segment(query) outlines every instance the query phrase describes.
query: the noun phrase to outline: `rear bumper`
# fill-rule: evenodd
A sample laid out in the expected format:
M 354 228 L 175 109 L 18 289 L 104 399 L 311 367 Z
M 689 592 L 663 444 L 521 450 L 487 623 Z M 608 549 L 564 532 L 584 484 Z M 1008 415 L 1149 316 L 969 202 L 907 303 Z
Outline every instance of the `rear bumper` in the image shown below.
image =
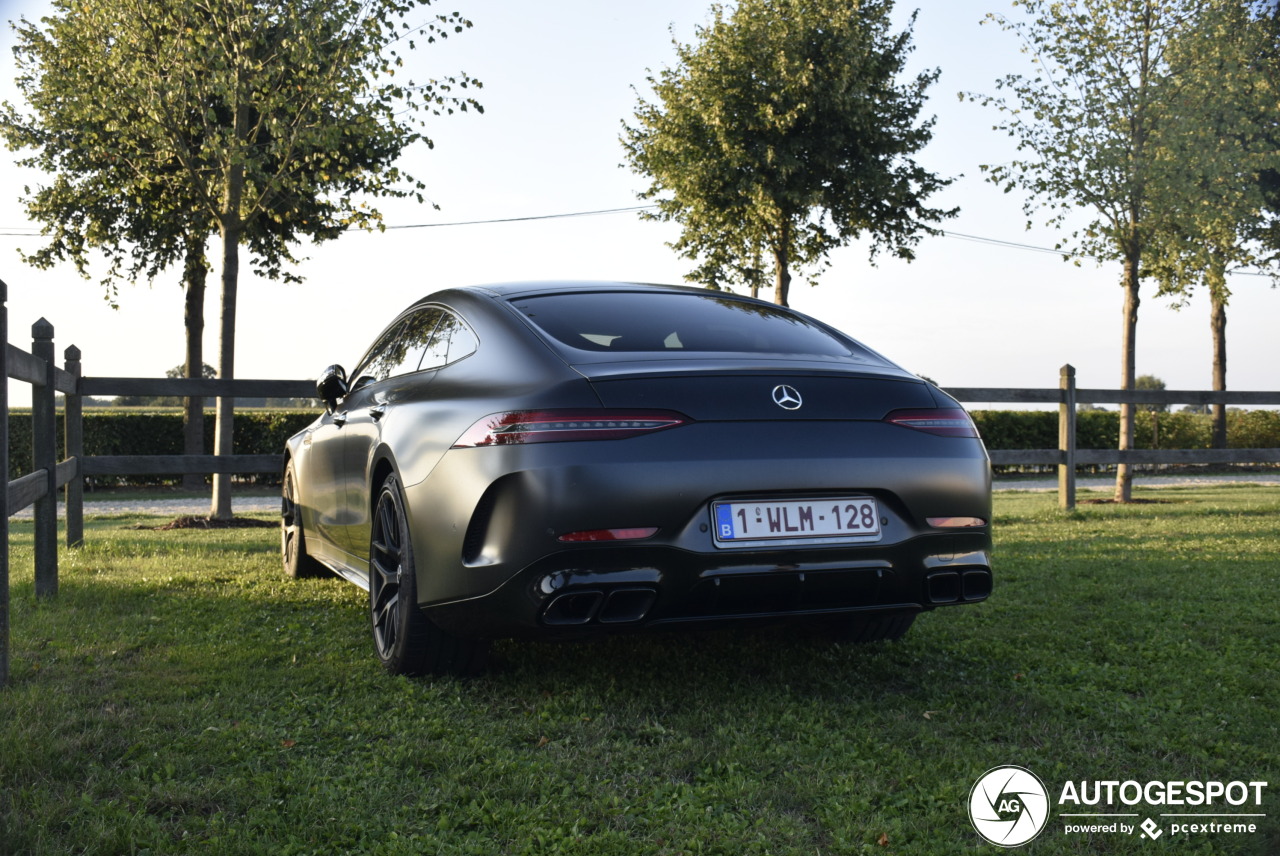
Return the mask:
M 980 440 L 932 436 L 882 422 L 701 423 L 618 442 L 578 442 L 452 450 L 426 480 L 405 489 L 418 569 L 419 602 L 437 624 L 455 634 L 480 637 L 561 636 L 785 620 L 804 621 L 855 613 L 915 613 L 940 606 L 984 601 L 991 590 L 991 527 L 942 530 L 929 525 L 929 518 L 991 518 L 989 462 Z M 862 497 L 875 499 L 882 523 L 879 540 L 836 544 L 775 545 L 725 549 L 713 540 L 713 503 L 727 499 Z M 650 539 L 611 543 L 562 543 L 558 536 L 582 530 L 656 528 Z
M 986 530 L 961 534 L 925 535 L 887 546 L 742 554 L 707 554 L 666 547 L 608 547 L 566 551 L 544 557 L 484 596 L 427 608 L 432 619 L 454 634 L 485 637 L 550 636 L 567 637 L 603 633 L 780 621 L 802 622 L 855 613 L 913 613 L 947 605 L 982 602 L 991 593 L 990 536 Z

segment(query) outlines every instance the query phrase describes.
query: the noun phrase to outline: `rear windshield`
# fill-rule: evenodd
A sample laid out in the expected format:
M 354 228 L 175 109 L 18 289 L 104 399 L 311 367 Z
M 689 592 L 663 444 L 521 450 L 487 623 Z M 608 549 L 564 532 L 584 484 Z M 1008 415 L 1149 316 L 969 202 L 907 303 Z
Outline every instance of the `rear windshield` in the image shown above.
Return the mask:
M 714 352 L 799 355 L 823 358 L 852 358 L 865 362 L 884 362 L 873 353 L 779 307 L 739 300 L 713 293 L 629 292 L 579 292 L 514 299 L 513 304 L 551 338 L 574 349 L 623 354 Z

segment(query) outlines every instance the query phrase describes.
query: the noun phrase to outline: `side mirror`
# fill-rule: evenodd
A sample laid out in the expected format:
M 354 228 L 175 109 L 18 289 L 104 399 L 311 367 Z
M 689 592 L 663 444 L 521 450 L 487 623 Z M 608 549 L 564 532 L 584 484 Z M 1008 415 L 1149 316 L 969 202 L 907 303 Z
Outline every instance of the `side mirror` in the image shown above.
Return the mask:
M 336 409 L 338 400 L 346 395 L 348 388 L 345 369 L 340 365 L 334 364 L 324 370 L 317 380 L 316 387 L 318 396 L 325 404 L 327 409 L 331 412 Z

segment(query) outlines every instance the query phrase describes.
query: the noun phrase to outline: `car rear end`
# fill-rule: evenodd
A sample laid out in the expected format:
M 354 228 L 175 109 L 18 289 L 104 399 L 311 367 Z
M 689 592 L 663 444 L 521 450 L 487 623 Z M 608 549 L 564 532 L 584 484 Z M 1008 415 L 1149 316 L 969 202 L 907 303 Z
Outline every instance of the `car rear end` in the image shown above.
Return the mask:
M 439 465 L 444 482 L 476 486 L 454 504 L 454 527 L 463 526 L 458 573 L 442 575 L 425 598 L 434 621 L 458 633 L 492 636 L 587 633 L 761 621 L 844 622 L 856 626 L 906 629 L 915 614 L 940 606 L 979 602 L 990 594 L 990 463 L 972 422 L 954 400 L 875 353 L 809 319 L 752 301 L 724 297 L 706 305 L 707 293 L 665 289 L 666 300 L 651 302 L 652 292 L 520 294 L 507 300 L 593 389 L 600 407 L 532 409 L 491 414 L 464 433 Z M 635 322 L 611 326 L 619 314 Z

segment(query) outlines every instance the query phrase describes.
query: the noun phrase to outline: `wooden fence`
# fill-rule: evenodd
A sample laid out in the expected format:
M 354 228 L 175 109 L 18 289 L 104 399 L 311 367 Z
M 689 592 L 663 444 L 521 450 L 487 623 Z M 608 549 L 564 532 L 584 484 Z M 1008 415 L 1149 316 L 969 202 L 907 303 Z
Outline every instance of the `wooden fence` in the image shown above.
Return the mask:
M 1074 366 L 1066 365 L 1060 369 L 1059 386 L 1055 389 L 947 388 L 947 392 L 961 402 L 1004 403 L 1056 403 L 1059 407 L 1059 444 L 1057 449 L 1019 450 L 989 450 L 992 465 L 1052 465 L 1058 468 L 1059 507 L 1068 511 L 1075 506 L 1077 466 L 1129 464 L 1194 464 L 1271 463 L 1280 462 L 1280 449 L 1202 449 L 1100 450 L 1078 449 L 1076 445 L 1077 402 L 1162 405 L 1184 404 L 1207 405 L 1218 403 L 1243 406 L 1280 405 L 1280 392 L 1080 389 L 1076 387 Z
M 30 353 L 8 344 L 7 286 L 0 281 L 0 368 L 0 376 L 32 384 L 32 472 L 9 482 L 9 413 L 7 383 L 0 383 L 0 516 L 5 545 L 0 552 L 0 689 L 7 685 L 9 672 L 9 517 L 33 504 L 35 595 L 39 600 L 54 597 L 58 587 L 58 550 L 57 491 L 65 487 L 65 529 L 68 548 L 83 543 L 83 477 L 95 475 L 197 474 L 235 474 L 280 472 L 281 454 L 164 456 L 84 456 L 83 447 L 82 397 L 98 395 L 163 395 L 215 397 L 315 397 L 314 381 L 286 380 L 146 379 L 81 376 L 81 353 L 74 345 L 64 350 L 65 367 L 55 365 L 54 326 L 42 318 L 33 325 Z M 64 394 L 64 457 L 57 460 L 55 393 Z
M 95 475 L 249 474 L 281 471 L 280 454 L 238 455 L 84 456 L 82 404 L 83 396 L 315 397 L 314 382 L 304 380 L 149 379 L 82 376 L 80 351 L 74 346 L 66 348 L 64 368 L 55 364 L 52 324 L 42 318 L 33 325 L 30 353 L 8 344 L 7 287 L 0 280 L 0 375 L 32 385 L 33 471 L 9 482 L 8 383 L 0 383 L 0 516 L 5 546 L 0 552 L 0 689 L 7 685 L 9 670 L 9 516 L 34 504 L 36 598 L 54 597 L 58 589 L 57 490 L 65 488 L 65 529 L 68 548 L 83 542 L 83 476 Z M 1074 368 L 1063 366 L 1057 389 L 955 388 L 946 391 L 964 403 L 1056 403 L 1059 407 L 1059 448 L 1036 450 L 989 450 L 994 465 L 1057 465 L 1060 507 L 1075 507 L 1075 467 L 1095 464 L 1242 463 L 1280 462 L 1280 449 L 1190 450 L 1077 450 L 1075 432 L 1077 401 L 1098 403 L 1280 405 L 1280 392 L 1135 391 L 1076 389 Z M 55 395 L 64 393 L 65 449 L 61 462 L 56 448 Z

